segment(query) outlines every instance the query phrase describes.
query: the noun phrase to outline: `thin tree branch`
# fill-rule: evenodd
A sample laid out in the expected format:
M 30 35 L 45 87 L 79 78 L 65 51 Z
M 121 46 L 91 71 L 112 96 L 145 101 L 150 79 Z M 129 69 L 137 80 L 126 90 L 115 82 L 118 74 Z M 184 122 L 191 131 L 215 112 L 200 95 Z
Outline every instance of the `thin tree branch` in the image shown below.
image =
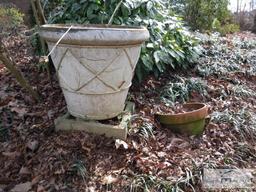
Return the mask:
M 35 100 L 39 102 L 40 100 L 40 98 L 37 92 L 35 91 L 34 90 L 25 79 L 22 74 L 15 66 L 15 64 L 11 58 L 9 57 L 8 52 L 5 48 L 0 38 L 0 59 L 6 67 L 14 76 L 20 85 L 28 91 Z

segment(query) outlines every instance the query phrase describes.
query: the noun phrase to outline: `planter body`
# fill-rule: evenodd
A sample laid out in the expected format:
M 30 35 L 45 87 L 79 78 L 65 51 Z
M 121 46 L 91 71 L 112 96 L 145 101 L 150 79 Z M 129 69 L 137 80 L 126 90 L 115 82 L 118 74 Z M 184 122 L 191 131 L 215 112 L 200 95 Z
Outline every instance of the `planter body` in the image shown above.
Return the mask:
M 137 28 L 117 27 L 113 26 L 109 27 L 96 25 L 87 26 L 75 25 L 71 29 L 58 45 L 51 55 L 55 67 L 59 78 L 59 82 L 64 94 L 68 110 L 73 116 L 85 119 L 101 120 L 111 118 L 116 116 L 122 112 L 125 106 L 125 102 L 129 88 L 130 87 L 136 65 L 140 55 L 141 44 L 149 38 L 149 32 L 144 28 Z M 65 25 L 43 25 L 40 30 L 40 35 L 46 40 L 50 51 L 55 44 L 68 29 L 71 26 Z
M 190 135 L 199 135 L 203 133 L 205 125 L 205 120 L 208 114 L 208 108 L 205 104 L 199 103 L 186 103 L 188 104 L 184 104 L 184 107 L 191 110 L 188 112 L 176 114 L 156 114 L 161 124 L 162 124 L 166 127 L 171 129 L 175 132 Z

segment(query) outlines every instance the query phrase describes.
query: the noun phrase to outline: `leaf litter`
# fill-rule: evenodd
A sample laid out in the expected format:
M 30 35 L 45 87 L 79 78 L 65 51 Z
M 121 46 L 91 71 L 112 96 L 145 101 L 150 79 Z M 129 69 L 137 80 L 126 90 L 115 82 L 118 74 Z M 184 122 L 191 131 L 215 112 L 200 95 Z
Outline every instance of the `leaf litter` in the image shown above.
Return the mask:
M 188 72 L 171 71 L 157 79 L 152 76 L 148 77 L 141 85 L 134 85 L 131 89 L 128 99 L 136 104 L 136 108 L 127 141 L 115 140 L 82 132 L 63 133 L 54 131 L 54 119 L 66 112 L 65 101 L 55 75 L 53 74 L 52 84 L 47 80 L 47 75 L 39 70 L 36 66 L 37 59 L 33 53 L 26 37 L 19 35 L 9 37 L 6 41 L 7 46 L 18 66 L 26 77 L 40 92 L 43 102 L 35 103 L 6 70 L 1 70 L 0 79 L 1 90 L 0 111 L 1 115 L 0 122 L 0 190 L 9 191 L 21 190 L 26 191 L 82 191 L 86 189 L 94 191 L 168 191 L 181 189 L 185 191 L 201 191 L 202 168 L 252 168 L 256 168 L 255 143 L 255 115 L 256 107 L 255 102 L 256 58 L 252 53 L 256 52 L 256 36 L 249 33 L 239 33 L 225 37 L 206 36 L 203 44 L 205 51 L 195 67 Z M 154 115 L 161 107 L 167 107 L 175 111 L 175 106 L 190 101 L 202 101 L 209 105 L 212 119 L 206 127 L 203 135 L 199 137 L 178 135 L 163 127 L 155 120 Z M 183 83 L 184 87 L 178 84 Z

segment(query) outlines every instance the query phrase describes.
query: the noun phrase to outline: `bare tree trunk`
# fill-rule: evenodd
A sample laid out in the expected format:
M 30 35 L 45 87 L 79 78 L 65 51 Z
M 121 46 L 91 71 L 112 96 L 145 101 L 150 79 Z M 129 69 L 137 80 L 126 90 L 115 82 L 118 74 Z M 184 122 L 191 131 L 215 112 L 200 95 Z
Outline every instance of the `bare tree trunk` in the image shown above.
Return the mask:
M 38 11 L 38 15 L 40 19 L 41 23 L 40 21 L 40 24 L 46 24 L 46 18 L 45 18 L 42 6 L 40 0 L 36 0 L 37 9 Z
M 252 32 L 255 33 L 256 33 L 256 15 L 255 13 L 254 20 L 254 25 L 252 29 Z
M 254 8 L 255 2 L 255 0 L 251 0 L 251 10 L 255 9 Z
M 240 5 L 239 0 L 237 0 L 237 14 L 239 14 L 239 7 Z
M 37 92 L 33 90 L 33 89 L 29 84 L 24 78 L 22 74 L 15 66 L 15 64 L 9 56 L 8 53 L 0 39 L 0 59 L 9 71 L 13 74 L 20 85 L 28 91 L 35 100 L 39 102 L 40 100 L 40 98 Z
M 33 13 L 36 23 L 36 24 L 39 28 L 40 26 L 47 23 L 42 6 L 40 0 L 30 0 L 31 5 Z M 39 38 L 40 42 L 42 50 L 43 50 L 43 54 L 46 55 L 47 53 L 47 47 L 45 42 L 40 36 Z M 53 87 L 52 83 L 52 79 L 51 79 L 49 63 L 45 63 L 47 72 L 48 78 L 52 87 Z
M 39 17 L 37 11 L 36 7 L 35 2 L 34 0 L 30 0 L 33 13 L 36 23 L 37 26 L 39 27 L 41 25 Z M 46 48 L 45 43 L 41 37 L 39 37 L 40 42 L 43 52 L 43 54 L 46 54 Z

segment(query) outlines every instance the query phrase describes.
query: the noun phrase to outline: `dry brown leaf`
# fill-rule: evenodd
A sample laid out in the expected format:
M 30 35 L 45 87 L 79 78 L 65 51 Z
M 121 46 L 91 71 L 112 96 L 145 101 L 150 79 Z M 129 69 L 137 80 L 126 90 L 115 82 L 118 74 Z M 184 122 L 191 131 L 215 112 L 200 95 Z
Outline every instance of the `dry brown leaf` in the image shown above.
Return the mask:
M 161 158 L 165 157 L 167 154 L 165 152 L 159 151 L 161 152 L 157 152 L 157 156 Z
M 132 144 L 134 148 L 134 149 L 138 150 L 139 148 L 139 146 L 137 142 L 133 141 L 132 140 Z
M 128 149 L 129 146 L 128 145 L 125 141 L 118 139 L 115 140 L 115 145 L 116 149 L 118 149 L 122 146 L 124 149 Z
M 32 187 L 31 182 L 25 182 L 27 183 L 23 183 L 17 184 L 12 190 L 11 188 L 11 192 L 28 192 L 31 188 Z
M 40 176 L 37 176 L 33 178 L 31 182 L 32 186 L 38 183 L 40 180 L 41 179 Z
M 20 156 L 22 154 L 19 152 L 16 151 L 12 152 L 2 152 L 2 156 L 3 155 L 12 159 L 16 159 L 15 158 Z
M 103 185 L 108 185 L 114 183 L 118 181 L 119 180 L 111 175 L 107 175 L 109 176 L 105 176 L 102 180 L 103 181 L 101 181 Z
M 23 175 L 27 175 L 31 174 L 31 173 L 27 167 L 22 167 L 19 172 L 19 174 Z
M 43 186 L 39 185 L 38 184 L 37 191 L 38 192 L 45 192 L 45 190 Z
M 16 100 L 14 101 L 9 102 L 8 106 L 10 107 L 11 111 L 17 113 L 18 115 L 18 116 L 22 117 L 27 113 L 27 109 L 24 107 L 19 105 L 17 101 Z
M 22 117 L 27 113 L 27 109 L 26 108 L 16 107 L 12 107 L 11 110 L 12 112 L 16 112 L 18 115 L 18 116 Z
M 31 141 L 27 143 L 27 148 L 31 150 L 33 152 L 37 150 L 39 146 L 39 142 L 36 140 L 32 141 Z

